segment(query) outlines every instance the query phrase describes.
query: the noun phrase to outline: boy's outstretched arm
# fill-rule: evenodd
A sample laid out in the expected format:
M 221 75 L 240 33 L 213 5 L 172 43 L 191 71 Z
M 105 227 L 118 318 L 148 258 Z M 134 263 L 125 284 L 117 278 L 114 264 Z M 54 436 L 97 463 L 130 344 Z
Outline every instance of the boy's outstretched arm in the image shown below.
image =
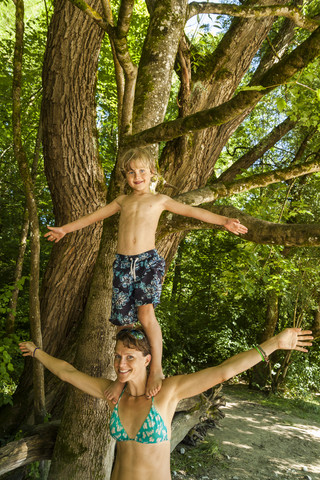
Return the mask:
M 188 217 L 192 217 L 207 223 L 210 223 L 223 226 L 229 231 L 237 235 L 247 233 L 248 229 L 243 225 L 242 225 L 238 219 L 232 218 L 227 217 L 216 214 L 202 208 L 195 207 L 178 202 L 169 197 L 166 197 L 165 204 L 164 203 L 165 209 L 173 213 L 181 215 Z
M 121 208 L 117 198 L 113 201 L 105 206 L 99 209 L 92 213 L 82 217 L 74 221 L 64 225 L 60 227 L 56 227 L 46 226 L 50 231 L 44 235 L 50 241 L 59 242 L 66 234 L 74 231 L 79 230 L 98 221 L 100 221 L 117 213 Z

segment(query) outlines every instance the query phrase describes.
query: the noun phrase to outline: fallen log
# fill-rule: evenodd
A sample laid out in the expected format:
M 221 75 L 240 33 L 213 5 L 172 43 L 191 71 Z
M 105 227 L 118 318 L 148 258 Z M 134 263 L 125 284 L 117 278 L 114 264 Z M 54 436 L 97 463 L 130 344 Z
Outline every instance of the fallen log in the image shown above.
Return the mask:
M 212 389 L 209 395 L 202 394 L 197 396 L 182 400 L 178 405 L 176 411 L 172 424 L 171 445 L 171 453 L 177 445 L 181 442 L 196 425 L 209 418 L 216 422 L 225 415 L 220 411 L 220 407 L 226 404 L 221 394 L 222 384 L 217 389 Z
M 54 421 L 46 424 L 34 426 L 29 436 L 9 443 L 0 449 L 0 475 L 11 471 L 20 467 L 36 461 L 52 459 L 51 458 L 60 422 Z

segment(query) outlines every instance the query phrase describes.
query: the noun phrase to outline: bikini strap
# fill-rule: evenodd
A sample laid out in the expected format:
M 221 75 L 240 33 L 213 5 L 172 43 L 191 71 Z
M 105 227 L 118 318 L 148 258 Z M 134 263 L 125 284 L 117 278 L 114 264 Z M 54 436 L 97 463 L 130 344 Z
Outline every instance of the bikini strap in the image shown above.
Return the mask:
M 119 397 L 117 404 L 118 404 L 126 388 L 126 385 L 125 385 Z

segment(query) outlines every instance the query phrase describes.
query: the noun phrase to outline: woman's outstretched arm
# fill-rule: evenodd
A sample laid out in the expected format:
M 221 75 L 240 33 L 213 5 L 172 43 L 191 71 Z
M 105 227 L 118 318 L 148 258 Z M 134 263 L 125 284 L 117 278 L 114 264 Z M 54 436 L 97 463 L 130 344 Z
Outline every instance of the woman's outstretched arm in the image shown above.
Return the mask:
M 69 363 L 51 356 L 39 348 L 32 342 L 20 342 L 19 347 L 23 356 L 32 356 L 42 363 L 46 368 L 63 381 L 71 384 L 77 388 L 90 395 L 99 398 L 104 398 L 104 392 L 111 382 L 111 380 L 100 378 L 92 377 L 76 369 Z
M 264 342 L 260 346 L 263 351 L 259 353 L 256 348 L 238 354 L 230 358 L 218 366 L 205 369 L 201 371 L 188 375 L 184 375 L 172 377 L 172 383 L 175 389 L 175 395 L 178 400 L 196 395 L 245 371 L 262 361 L 264 352 L 267 356 L 277 350 L 296 350 L 304 352 L 309 351 L 305 348 L 312 345 L 312 332 L 308 330 L 304 331 L 299 328 L 287 328 L 279 334 Z

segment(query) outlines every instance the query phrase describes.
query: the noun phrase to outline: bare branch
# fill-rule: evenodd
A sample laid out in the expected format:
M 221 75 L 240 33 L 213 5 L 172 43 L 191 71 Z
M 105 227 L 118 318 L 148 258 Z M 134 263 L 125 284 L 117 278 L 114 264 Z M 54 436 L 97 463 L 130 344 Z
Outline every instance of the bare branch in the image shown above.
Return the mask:
M 218 182 L 229 182 L 235 178 L 242 170 L 246 169 L 252 165 L 255 161 L 262 157 L 262 155 L 272 147 L 287 133 L 294 128 L 297 123 L 293 121 L 289 118 L 286 118 L 282 123 L 278 125 L 256 145 L 242 156 L 225 171 L 221 175 L 218 180 Z
M 124 73 L 122 68 L 117 57 L 116 51 L 113 39 L 109 37 L 110 39 L 110 43 L 112 51 L 113 59 L 115 70 L 115 76 L 117 88 L 118 108 L 118 121 L 119 131 L 121 128 L 123 103 L 123 101 L 125 86 L 125 82 Z
M 15 21 L 15 43 L 13 65 L 12 113 L 13 142 L 14 148 L 14 155 L 17 162 L 24 190 L 28 212 L 30 229 L 30 272 L 29 295 L 29 311 L 31 335 L 34 342 L 41 348 L 42 344 L 39 291 L 40 259 L 40 237 L 39 222 L 35 192 L 26 151 L 22 138 L 21 122 L 22 114 L 21 103 L 22 81 L 23 50 L 24 44 L 24 4 L 23 0 L 17 0 L 16 4 Z M 36 362 L 33 369 L 34 397 L 34 408 L 35 418 L 38 423 L 42 422 L 45 414 L 45 403 L 44 380 L 43 366 Z
M 251 241 L 258 244 L 281 245 L 290 247 L 295 246 L 300 247 L 305 246 L 309 246 L 313 247 L 320 246 L 320 224 L 282 224 L 269 222 L 264 220 L 255 218 L 247 214 L 232 206 L 212 206 L 207 209 L 217 214 L 234 218 L 238 218 L 240 222 L 248 227 L 248 233 L 240 236 L 247 241 Z M 164 220 L 160 225 L 158 236 L 159 239 L 175 232 L 179 232 L 188 230 L 209 229 L 219 229 L 223 228 L 216 225 L 204 223 L 195 219 L 183 217 L 177 215 L 167 214 Z
M 110 0 L 101 0 L 102 7 L 104 16 L 107 20 L 108 23 L 112 26 L 114 26 L 114 23 L 112 11 L 111 7 Z
M 253 175 L 228 183 L 221 183 L 221 182 L 182 194 L 174 198 L 183 203 L 196 206 L 205 203 L 213 202 L 219 198 L 225 198 L 237 194 L 246 192 L 256 188 L 266 187 L 268 185 L 288 180 L 294 178 L 320 171 L 320 158 L 316 159 L 318 160 L 306 162 L 304 164 L 291 166 L 286 168 L 260 174 Z
M 189 4 L 189 14 L 188 18 L 190 18 L 201 13 L 230 15 L 235 17 L 250 18 L 256 18 L 256 19 L 268 17 L 287 17 L 297 25 L 302 28 L 306 29 L 313 32 L 320 24 L 319 20 L 316 20 L 303 16 L 299 9 L 291 4 L 285 5 L 252 6 L 242 6 L 230 4 L 222 4 L 203 2 L 193 2 Z

